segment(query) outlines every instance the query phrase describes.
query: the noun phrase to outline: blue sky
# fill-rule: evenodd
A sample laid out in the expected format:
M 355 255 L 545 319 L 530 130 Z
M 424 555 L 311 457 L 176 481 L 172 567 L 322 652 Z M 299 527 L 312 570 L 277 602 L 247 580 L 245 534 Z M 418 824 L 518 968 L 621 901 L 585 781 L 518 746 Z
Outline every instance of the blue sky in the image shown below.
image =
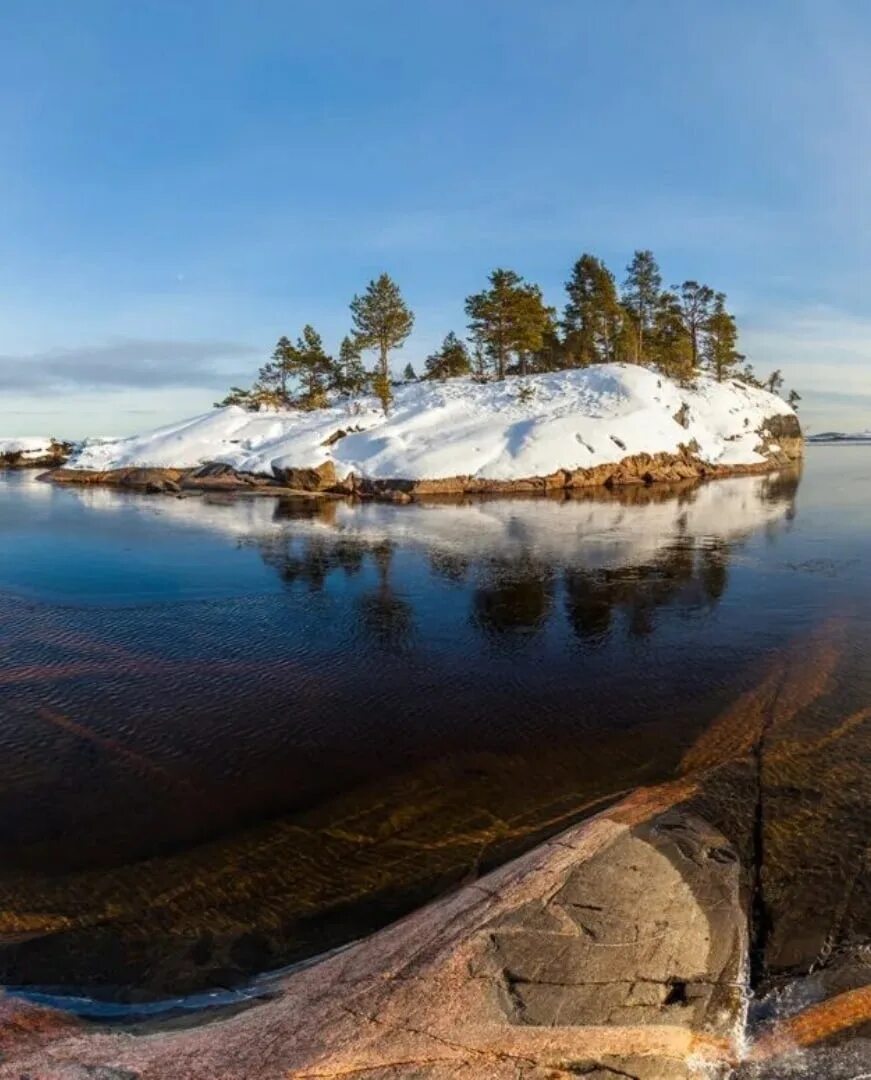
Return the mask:
M 741 346 L 762 373 L 779 366 L 802 395 L 809 428 L 871 426 L 871 6 L 863 2 L 703 0 L 412 0 L 194 0 L 171 2 L 4 0 L 0 61 L 0 433 L 113 434 L 144 428 L 207 408 L 230 379 L 251 378 L 278 336 L 312 321 L 333 348 L 348 326 L 348 300 L 382 269 L 396 278 L 417 315 L 416 330 L 395 362 L 418 365 L 447 330 L 464 330 L 463 300 L 495 265 L 507 265 L 542 285 L 550 303 L 563 304 L 562 286 L 572 261 L 585 249 L 601 255 L 620 277 L 634 247 L 652 247 L 669 283 L 693 276 L 727 292 L 742 329 Z

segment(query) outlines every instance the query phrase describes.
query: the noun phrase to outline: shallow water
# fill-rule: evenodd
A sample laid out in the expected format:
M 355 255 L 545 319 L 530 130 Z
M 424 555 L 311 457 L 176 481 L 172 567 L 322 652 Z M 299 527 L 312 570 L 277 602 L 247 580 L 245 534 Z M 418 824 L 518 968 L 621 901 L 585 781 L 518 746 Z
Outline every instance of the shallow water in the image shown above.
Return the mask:
M 810 447 L 803 475 L 738 478 L 690 488 L 589 492 L 572 499 L 482 500 L 401 507 L 332 503 L 320 508 L 265 499 L 171 498 L 52 488 L 24 472 L 0 478 L 0 977 L 5 982 L 137 1000 L 237 984 L 248 975 L 305 958 L 358 936 L 647 782 L 662 780 L 711 752 L 705 732 L 739 732 L 759 688 L 782 665 L 775 712 L 783 712 L 766 781 L 765 971 L 794 973 L 867 939 L 868 733 L 862 710 L 871 703 L 871 582 L 866 541 L 871 520 L 871 452 L 865 447 Z M 738 808 L 746 802 L 739 770 L 705 809 L 740 847 L 751 843 Z

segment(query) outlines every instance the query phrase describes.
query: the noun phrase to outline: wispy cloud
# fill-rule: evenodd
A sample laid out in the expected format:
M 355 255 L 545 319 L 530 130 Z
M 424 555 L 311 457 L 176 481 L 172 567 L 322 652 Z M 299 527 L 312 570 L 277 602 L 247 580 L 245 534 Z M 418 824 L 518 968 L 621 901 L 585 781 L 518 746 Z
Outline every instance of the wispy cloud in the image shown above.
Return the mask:
M 741 344 L 754 362 L 766 369 L 780 366 L 789 381 L 803 391 L 829 392 L 833 391 L 871 394 L 871 318 L 858 316 L 828 308 L 819 307 L 774 315 L 761 324 L 750 325 L 742 336 Z
M 250 359 L 258 353 L 254 347 L 234 342 L 115 339 L 95 346 L 79 346 L 22 355 L 0 355 L 0 392 L 35 390 L 62 392 L 78 392 L 88 390 L 146 390 L 181 388 L 215 388 L 225 386 L 235 377 L 231 366 L 237 362 L 250 373 Z

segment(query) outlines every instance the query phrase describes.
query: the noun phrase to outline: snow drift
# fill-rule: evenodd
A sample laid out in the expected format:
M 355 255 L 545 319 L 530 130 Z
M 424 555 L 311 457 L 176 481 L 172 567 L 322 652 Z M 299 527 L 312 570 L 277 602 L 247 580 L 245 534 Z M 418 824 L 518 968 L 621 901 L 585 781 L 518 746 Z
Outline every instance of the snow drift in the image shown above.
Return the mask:
M 295 410 L 250 412 L 233 405 L 135 437 L 86 442 L 68 463 L 71 469 L 106 470 L 130 467 L 189 468 L 217 460 L 244 472 L 269 475 L 286 468 L 316 466 L 332 460 L 340 477 L 350 472 L 361 478 L 421 480 L 463 476 L 508 481 L 615 463 L 634 454 L 679 453 L 682 446 L 693 445 L 700 460 L 724 467 L 763 464 L 767 459 L 760 451 L 759 429 L 773 417 L 795 415 L 782 398 L 732 379 L 722 383 L 701 376 L 692 388 L 685 388 L 651 370 L 628 364 L 608 365 L 482 384 L 466 379 L 408 384 L 397 389 L 392 413 L 386 418 L 374 398 L 340 402 L 312 413 Z

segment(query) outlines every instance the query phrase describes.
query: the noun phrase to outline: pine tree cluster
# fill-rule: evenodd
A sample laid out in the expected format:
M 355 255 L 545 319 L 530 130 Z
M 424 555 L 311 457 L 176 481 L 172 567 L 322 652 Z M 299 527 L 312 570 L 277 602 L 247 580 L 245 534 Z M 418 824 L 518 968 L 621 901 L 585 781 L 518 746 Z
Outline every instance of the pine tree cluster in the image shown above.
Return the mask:
M 452 331 L 435 352 L 426 358 L 423 378 L 440 380 L 469 375 L 480 381 L 623 361 L 653 368 L 685 385 L 704 370 L 720 381 L 735 378 L 779 393 L 784 382 L 778 370 L 762 383 L 737 348 L 737 320 L 727 309 L 725 294 L 691 279 L 667 289 L 653 253 L 638 249 L 628 265 L 622 286 L 599 257 L 585 253 L 575 262 L 565 285 L 566 301 L 561 313 L 545 303 L 541 289 L 511 270 L 498 268 L 489 275 L 487 288 L 465 298 L 470 347 Z M 308 324 L 294 343 L 282 336 L 251 389 L 233 388 L 220 405 L 314 409 L 325 406 L 331 393 L 353 398 L 372 392 L 388 413 L 394 395 L 389 354 L 402 347 L 414 326 L 414 317 L 395 282 L 384 273 L 350 302 L 352 330 L 342 341 L 337 358 L 326 354 L 320 335 Z M 367 349 L 376 355 L 375 368 L 367 372 L 361 357 Z M 411 363 L 404 372 L 405 382 L 417 379 Z M 788 402 L 796 408 L 800 395 L 790 390 Z

